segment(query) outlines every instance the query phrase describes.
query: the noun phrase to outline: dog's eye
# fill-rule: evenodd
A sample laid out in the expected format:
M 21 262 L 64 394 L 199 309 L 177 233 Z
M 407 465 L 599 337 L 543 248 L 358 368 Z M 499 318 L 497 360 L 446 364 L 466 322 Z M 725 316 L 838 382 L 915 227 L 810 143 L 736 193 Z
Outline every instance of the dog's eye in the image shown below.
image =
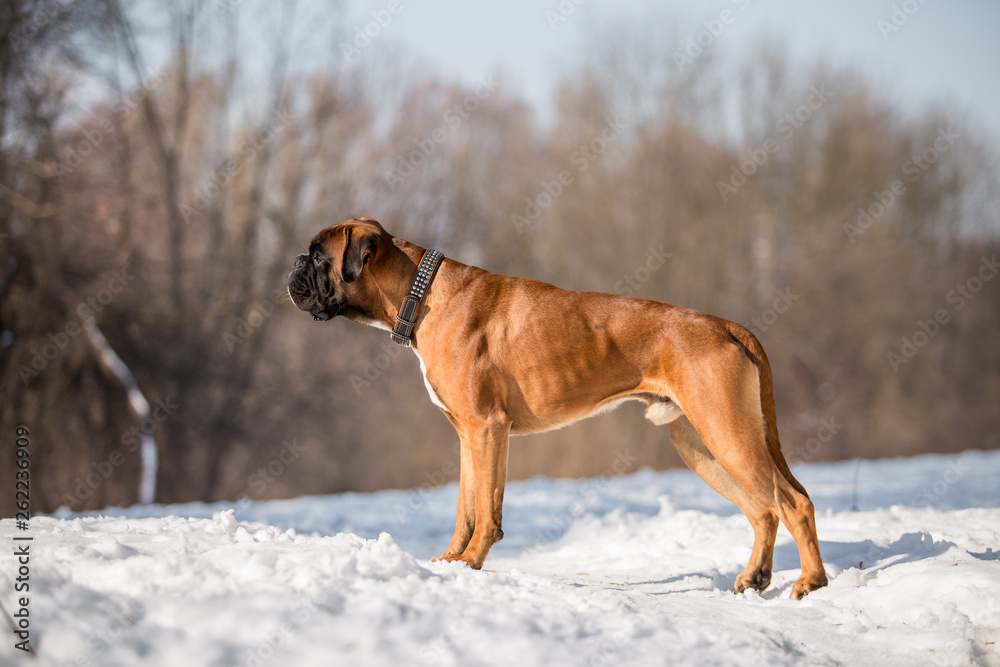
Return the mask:
M 313 261 L 314 265 L 318 267 L 322 265 L 323 263 L 323 259 L 319 256 L 314 256 Z

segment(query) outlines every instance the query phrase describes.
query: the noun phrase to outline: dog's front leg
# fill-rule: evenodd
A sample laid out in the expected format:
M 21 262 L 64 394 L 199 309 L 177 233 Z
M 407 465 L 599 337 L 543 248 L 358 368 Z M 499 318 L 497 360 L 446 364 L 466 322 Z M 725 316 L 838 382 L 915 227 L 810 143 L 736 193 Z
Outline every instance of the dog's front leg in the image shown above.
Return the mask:
M 467 437 L 460 433 L 461 442 L 460 449 L 460 470 L 459 493 L 454 537 L 447 550 L 439 559 L 445 559 L 463 554 L 473 534 L 475 523 L 475 508 L 474 504 L 475 492 L 475 475 L 469 441 Z
M 501 527 L 503 494 L 506 480 L 510 421 L 488 420 L 463 430 L 467 436 L 462 439 L 462 460 L 458 517 L 455 536 L 449 551 L 460 546 L 465 546 L 461 553 L 447 553 L 442 557 L 448 560 L 461 560 L 475 569 L 481 568 L 491 546 L 503 538 Z M 471 537 L 465 540 L 465 531 L 469 529 L 468 509 L 471 504 L 474 515 Z

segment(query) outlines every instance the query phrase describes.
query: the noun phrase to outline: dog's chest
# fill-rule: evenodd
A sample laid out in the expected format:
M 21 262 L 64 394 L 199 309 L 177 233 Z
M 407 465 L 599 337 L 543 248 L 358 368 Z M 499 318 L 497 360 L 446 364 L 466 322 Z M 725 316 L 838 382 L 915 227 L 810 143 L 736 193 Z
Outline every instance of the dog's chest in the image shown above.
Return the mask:
M 411 347 L 419 362 L 421 371 L 425 386 L 427 390 L 432 403 L 446 412 L 448 412 L 447 408 L 436 393 L 428 380 L 426 366 L 420 354 L 416 349 Z
M 426 366 L 421 356 L 417 350 L 411 346 L 410 348 L 416 356 L 419 362 L 421 371 L 425 386 L 433 404 L 446 412 L 449 412 L 447 408 L 436 393 L 428 380 Z M 382 322 L 375 320 L 366 324 L 385 331 L 391 332 L 391 329 Z

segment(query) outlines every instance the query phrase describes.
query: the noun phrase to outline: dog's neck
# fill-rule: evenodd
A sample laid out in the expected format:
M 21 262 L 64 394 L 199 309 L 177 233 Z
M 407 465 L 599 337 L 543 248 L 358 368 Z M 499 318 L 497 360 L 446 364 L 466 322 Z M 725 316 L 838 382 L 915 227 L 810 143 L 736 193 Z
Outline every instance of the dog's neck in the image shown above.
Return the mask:
M 389 331 L 393 329 L 399 309 L 411 286 L 412 281 L 425 249 L 402 239 L 394 238 L 392 244 L 383 247 L 384 256 L 366 266 L 366 270 L 361 279 L 369 281 L 368 290 L 367 307 L 359 307 L 357 303 L 352 311 L 345 314 L 352 320 Z

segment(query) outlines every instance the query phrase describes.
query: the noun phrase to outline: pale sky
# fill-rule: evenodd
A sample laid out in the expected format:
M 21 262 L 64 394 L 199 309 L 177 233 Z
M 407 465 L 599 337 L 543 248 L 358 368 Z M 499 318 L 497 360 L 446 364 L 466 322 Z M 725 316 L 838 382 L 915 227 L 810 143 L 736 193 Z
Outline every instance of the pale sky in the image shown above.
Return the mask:
M 586 42 L 608 20 L 634 16 L 636 27 L 684 36 L 698 34 L 704 22 L 716 19 L 728 8 L 736 18 L 711 47 L 735 70 L 741 52 L 750 52 L 766 36 L 785 46 L 797 62 L 808 63 L 823 59 L 834 65 L 849 64 L 866 75 L 887 98 L 905 109 L 935 101 L 962 118 L 967 113 L 991 132 L 994 145 L 1000 145 L 1000 2 L 964 0 L 829 0 L 825 2 L 742 0 L 679 0 L 674 2 L 585 0 L 578 6 L 571 0 L 424 0 L 395 0 L 397 12 L 378 37 L 400 45 L 444 76 L 471 84 L 487 73 L 503 71 L 507 93 L 516 92 L 540 109 L 543 120 L 550 105 L 555 82 L 577 62 Z M 392 0 L 354 0 L 348 13 L 349 30 L 372 20 L 372 12 L 387 11 Z M 558 12 L 560 6 L 576 9 L 553 30 L 546 12 Z M 890 32 L 880 30 L 879 21 L 891 26 L 894 10 L 901 29 Z

